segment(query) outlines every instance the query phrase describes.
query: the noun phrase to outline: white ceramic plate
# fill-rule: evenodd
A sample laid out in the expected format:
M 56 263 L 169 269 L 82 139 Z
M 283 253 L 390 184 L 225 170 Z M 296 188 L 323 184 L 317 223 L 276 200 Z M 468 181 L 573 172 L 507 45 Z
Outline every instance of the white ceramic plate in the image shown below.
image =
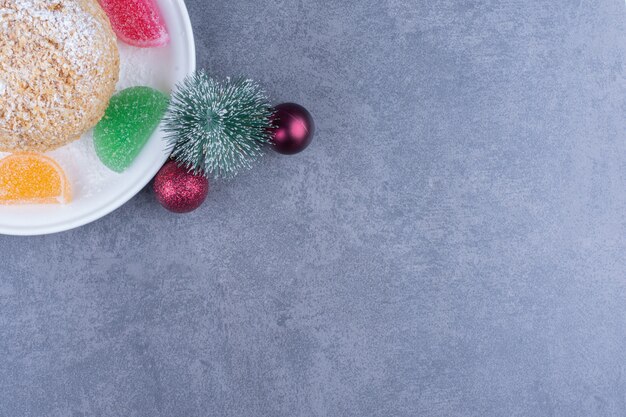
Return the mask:
M 100 163 L 93 148 L 91 133 L 87 134 L 79 141 L 49 153 L 65 170 L 73 187 L 74 201 L 67 205 L 0 206 L 0 234 L 13 235 L 36 235 L 49 234 L 69 230 L 92 222 L 112 212 L 127 202 L 148 184 L 168 158 L 166 146 L 162 132 L 158 128 L 132 166 L 122 174 L 114 174 Z M 120 44 L 121 67 L 121 78 L 117 90 L 137 85 L 147 85 L 168 92 L 187 75 L 193 72 L 196 66 L 195 45 L 189 16 L 183 0 L 158 0 L 171 37 L 171 44 L 165 48 L 139 49 Z

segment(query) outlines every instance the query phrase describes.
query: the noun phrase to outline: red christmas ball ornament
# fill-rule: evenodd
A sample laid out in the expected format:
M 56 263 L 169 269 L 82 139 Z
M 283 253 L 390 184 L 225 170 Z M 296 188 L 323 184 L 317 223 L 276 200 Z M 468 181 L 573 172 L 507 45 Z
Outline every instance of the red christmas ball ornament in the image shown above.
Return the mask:
M 209 189 L 209 182 L 204 176 L 191 173 L 184 168 L 179 166 L 173 161 L 168 161 L 161 169 L 155 178 L 153 186 L 157 199 L 163 207 L 172 212 L 177 213 L 187 213 L 199 208 L 206 199 Z
M 272 132 L 272 144 L 275 151 L 282 154 L 289 155 L 299 153 L 308 147 L 313 138 L 315 128 L 313 119 L 310 113 L 303 107 L 294 103 L 284 103 L 275 107 L 276 112 L 272 121 L 275 127 Z

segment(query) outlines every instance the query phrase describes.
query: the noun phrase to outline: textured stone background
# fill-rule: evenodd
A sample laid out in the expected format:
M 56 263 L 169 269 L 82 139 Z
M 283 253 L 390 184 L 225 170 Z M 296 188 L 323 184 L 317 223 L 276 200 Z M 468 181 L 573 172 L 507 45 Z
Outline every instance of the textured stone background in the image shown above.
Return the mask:
M 585 417 L 626 415 L 626 60 L 626 8 L 623 0 L 362 0 L 356 1 L 188 0 L 198 40 L 199 63 L 218 75 L 248 75 L 264 83 L 277 102 L 292 100 L 309 107 L 319 123 L 316 141 L 307 152 L 295 157 L 270 156 L 234 182 L 216 185 L 207 206 L 190 216 L 173 216 L 158 207 L 148 189 L 119 211 L 78 231 L 34 239 L 0 237 L 0 416 L 230 417 L 365 416 Z

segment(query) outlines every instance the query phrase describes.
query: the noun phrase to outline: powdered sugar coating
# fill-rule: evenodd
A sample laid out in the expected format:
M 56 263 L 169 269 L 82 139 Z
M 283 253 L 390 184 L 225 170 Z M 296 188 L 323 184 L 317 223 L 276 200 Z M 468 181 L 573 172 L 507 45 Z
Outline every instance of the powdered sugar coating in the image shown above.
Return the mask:
M 46 151 L 69 143 L 94 126 L 101 117 L 113 92 L 119 73 L 119 56 L 115 39 L 106 16 L 95 0 L 0 0 L 0 149 L 7 151 L 28 150 Z

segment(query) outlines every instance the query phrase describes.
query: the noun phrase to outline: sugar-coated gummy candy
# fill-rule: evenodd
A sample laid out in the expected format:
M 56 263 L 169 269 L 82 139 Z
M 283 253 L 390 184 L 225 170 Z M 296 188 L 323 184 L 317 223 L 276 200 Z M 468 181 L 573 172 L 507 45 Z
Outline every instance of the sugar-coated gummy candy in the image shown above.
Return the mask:
M 69 203 L 72 198 L 71 187 L 63 170 L 54 160 L 43 155 L 31 153 L 20 153 L 8 156 L 0 161 L 0 204 L 62 204 Z
M 157 47 L 167 45 L 170 39 L 164 20 L 158 6 L 154 0 L 99 0 L 102 7 L 107 14 L 111 23 L 112 27 L 119 39 L 131 45 L 139 47 Z
M 94 129 L 94 143 L 97 155 L 106 166 L 116 172 L 122 172 L 128 168 L 136 158 L 152 134 L 158 126 L 168 106 L 168 96 L 161 92 L 148 87 L 133 87 L 122 91 L 113 96 L 103 118 Z

